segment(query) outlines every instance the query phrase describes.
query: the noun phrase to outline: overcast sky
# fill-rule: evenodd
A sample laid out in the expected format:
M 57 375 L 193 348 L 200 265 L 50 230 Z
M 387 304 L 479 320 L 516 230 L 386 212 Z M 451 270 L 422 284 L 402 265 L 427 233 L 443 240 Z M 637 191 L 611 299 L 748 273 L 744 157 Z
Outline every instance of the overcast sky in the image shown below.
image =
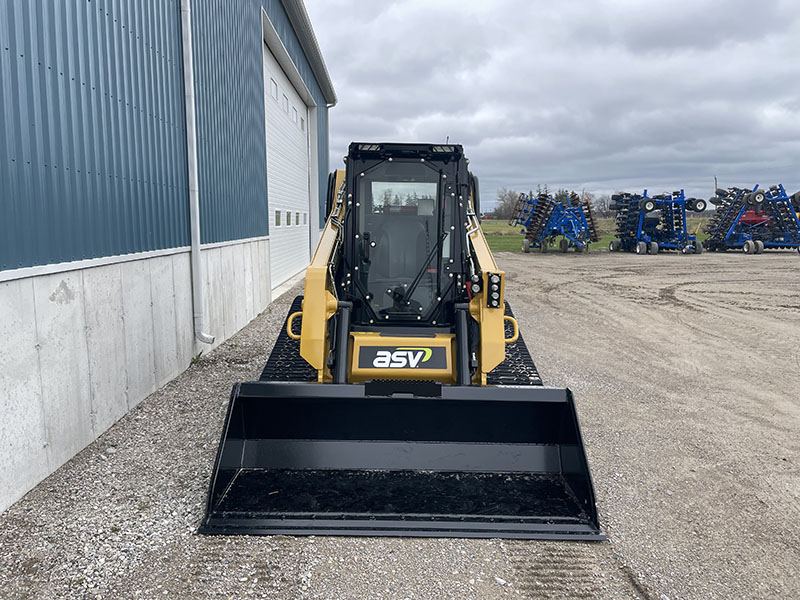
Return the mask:
M 784 183 L 790 194 L 800 189 L 800 2 L 759 0 L 575 1 L 570 2 L 437 0 L 305 0 L 338 97 L 338 104 L 330 112 L 331 166 L 339 169 L 349 141 L 445 142 L 446 137 L 464 146 L 472 171 L 480 177 L 483 203 L 486 208 L 501 186 L 525 192 L 539 184 L 600 193 L 620 190 L 662 192 L 684 187 L 689 195 L 708 197 L 713 192 L 713 176 L 718 175 L 721 186 Z

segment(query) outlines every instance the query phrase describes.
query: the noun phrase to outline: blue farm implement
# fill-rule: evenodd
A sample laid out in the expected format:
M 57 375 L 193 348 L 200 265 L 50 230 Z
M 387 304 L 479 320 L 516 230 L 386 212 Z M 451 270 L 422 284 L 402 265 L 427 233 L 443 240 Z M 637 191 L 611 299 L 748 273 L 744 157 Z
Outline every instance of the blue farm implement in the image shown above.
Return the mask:
M 752 190 L 734 187 L 716 190 L 716 195 L 710 199 L 711 203 L 717 206 L 717 210 L 705 227 L 705 231 L 709 236 L 703 245 L 708 249 L 714 251 L 725 251 L 729 249 L 740 249 L 747 254 L 759 254 L 766 249 L 797 249 L 800 253 L 800 191 L 790 197 L 781 183 L 766 189 L 760 189 L 756 185 Z
M 702 246 L 697 243 L 695 236 L 689 234 L 686 225 L 686 210 L 701 212 L 707 208 L 706 200 L 685 197 L 684 190 L 649 197 L 646 189 L 642 195 L 625 193 L 612 195 L 611 209 L 616 211 L 616 232 L 617 238 L 609 243 L 609 251 L 627 251 L 639 254 L 656 254 L 663 250 L 676 250 L 685 254 L 702 252 Z
M 558 248 L 565 253 L 572 247 L 577 252 L 589 251 L 589 244 L 599 240 L 594 212 L 588 199 L 582 199 L 574 192 L 564 199 L 558 200 L 546 194 L 531 194 L 519 196 L 515 211 L 509 223 L 512 226 L 521 226 L 524 236 L 522 246 L 524 253 L 536 248 L 545 253 L 558 239 Z

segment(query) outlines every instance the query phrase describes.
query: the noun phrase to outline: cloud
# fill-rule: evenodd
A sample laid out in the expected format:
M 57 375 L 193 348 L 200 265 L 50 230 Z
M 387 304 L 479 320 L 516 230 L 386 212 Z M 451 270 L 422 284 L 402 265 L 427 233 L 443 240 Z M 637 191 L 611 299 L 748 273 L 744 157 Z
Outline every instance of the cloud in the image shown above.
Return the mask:
M 350 141 L 449 141 L 463 144 L 474 172 L 481 178 L 484 207 L 490 204 L 498 187 L 527 190 L 543 184 L 602 193 L 622 189 L 664 191 L 684 187 L 689 195 L 710 196 L 715 173 L 723 186 L 783 183 L 792 191 L 800 188 L 800 69 L 795 40 L 800 39 L 800 4 L 787 1 L 706 0 L 661 2 L 621 1 L 559 3 L 519 0 L 503 0 L 489 3 L 450 0 L 387 2 L 347 0 L 305 0 L 339 99 L 330 119 L 332 165 L 338 165 Z

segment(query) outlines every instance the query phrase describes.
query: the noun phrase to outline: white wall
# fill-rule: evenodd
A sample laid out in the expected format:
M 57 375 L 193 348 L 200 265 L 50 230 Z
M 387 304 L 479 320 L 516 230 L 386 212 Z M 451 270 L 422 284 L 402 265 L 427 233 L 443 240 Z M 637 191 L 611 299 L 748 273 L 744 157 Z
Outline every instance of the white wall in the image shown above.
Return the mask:
M 269 278 L 269 239 L 257 239 L 203 249 L 206 323 L 210 334 L 217 337 L 212 347 L 194 341 L 191 289 L 190 254 L 183 252 L 0 282 L 0 338 L 4 341 L 0 359 L 0 415 L 4 421 L 0 433 L 0 511 L 4 510 L 34 486 L 94 440 L 135 405 L 183 371 L 201 350 L 206 352 L 230 337 L 261 312 L 271 301 Z

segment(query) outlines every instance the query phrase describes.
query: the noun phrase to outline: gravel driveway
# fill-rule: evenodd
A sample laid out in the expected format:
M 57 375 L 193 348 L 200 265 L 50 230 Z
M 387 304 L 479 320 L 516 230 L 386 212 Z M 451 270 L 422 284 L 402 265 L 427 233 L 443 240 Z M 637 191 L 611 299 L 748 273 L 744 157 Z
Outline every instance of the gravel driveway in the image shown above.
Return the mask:
M 642 256 L 596 253 L 587 255 L 498 254 L 498 261 L 508 274 L 508 296 L 546 384 L 568 386 L 574 391 L 597 491 L 601 522 L 609 536 L 607 543 L 564 543 L 490 540 L 252 537 L 196 536 L 231 384 L 258 376 L 298 287 L 279 299 L 245 329 L 139 405 L 108 432 L 0 517 L 0 598 L 296 598 L 331 599 L 670 598 L 800 598 L 800 382 L 800 260 L 795 252 L 759 255 Z

